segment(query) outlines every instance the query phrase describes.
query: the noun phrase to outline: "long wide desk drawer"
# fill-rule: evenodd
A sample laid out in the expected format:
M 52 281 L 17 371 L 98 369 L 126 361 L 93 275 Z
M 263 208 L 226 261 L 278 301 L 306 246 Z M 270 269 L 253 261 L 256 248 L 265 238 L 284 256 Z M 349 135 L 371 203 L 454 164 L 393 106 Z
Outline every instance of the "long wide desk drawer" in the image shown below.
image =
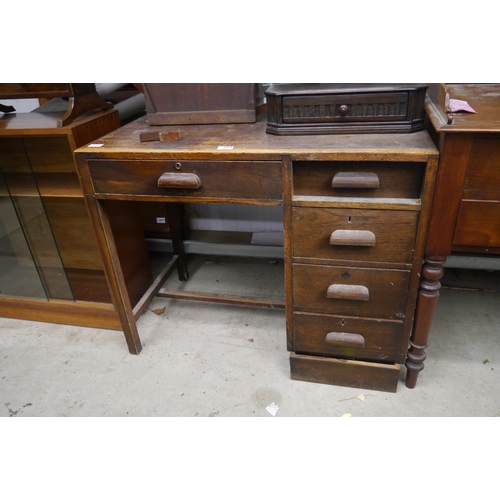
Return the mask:
M 402 321 L 394 321 L 323 315 L 310 313 L 293 313 L 293 343 L 294 351 L 298 353 L 323 355 L 362 360 L 370 360 L 380 362 L 401 362 L 402 351 L 406 351 L 402 346 L 403 325 Z
M 295 310 L 334 314 L 348 315 L 392 319 L 402 319 L 404 315 L 410 272 L 406 271 L 379 269 L 372 269 L 338 266 L 327 266 L 300 264 L 293 264 L 293 286 L 294 306 Z
M 136 196 L 171 197 L 180 197 L 191 200 L 230 202 L 257 201 L 279 202 L 282 198 L 281 169 L 281 162 L 245 161 L 226 161 L 140 160 L 89 160 L 88 163 L 96 194 L 116 194 Z
M 293 208 L 293 225 L 294 229 L 293 244 L 293 257 L 301 257 L 323 259 L 336 259 L 358 261 L 412 263 L 418 216 L 418 212 L 408 211 L 313 208 Z

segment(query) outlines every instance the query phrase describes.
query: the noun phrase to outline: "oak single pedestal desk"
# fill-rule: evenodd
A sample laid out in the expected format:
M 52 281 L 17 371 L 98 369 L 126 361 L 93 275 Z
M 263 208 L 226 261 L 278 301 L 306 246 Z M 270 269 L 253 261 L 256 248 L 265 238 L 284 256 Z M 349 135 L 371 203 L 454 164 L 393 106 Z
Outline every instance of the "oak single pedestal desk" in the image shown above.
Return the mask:
M 429 87 L 425 107 L 430 123 L 430 130 L 440 151 L 438 178 L 437 177 L 429 230 L 425 252 L 425 263 L 423 269 L 411 348 L 408 356 L 407 367 L 412 376 L 407 381 L 407 387 L 415 387 L 419 373 L 422 369 L 433 316 L 438 302 L 440 285 L 439 281 L 443 275 L 443 266 L 448 256 L 454 253 L 473 255 L 500 255 L 500 84 L 433 84 Z M 452 114 L 448 109 L 450 98 L 465 101 L 478 113 L 457 112 Z
M 174 260 L 181 280 L 188 278 L 175 211 L 179 203 L 222 203 L 283 205 L 286 327 L 292 379 L 394 392 L 408 351 L 438 159 L 438 152 L 426 131 L 404 134 L 378 134 L 279 136 L 266 134 L 266 119 L 262 116 L 253 124 L 199 125 L 152 127 L 142 118 L 77 151 L 77 161 L 87 204 L 102 255 L 114 305 L 119 315 L 130 353 L 138 354 L 142 348 L 135 321 L 160 289 L 172 262 L 158 278 L 152 276 L 142 229 L 135 219 L 134 203 L 162 200 L 167 203 L 175 253 Z M 140 135 L 155 132 L 169 139 L 178 131 L 177 140 L 141 142 Z M 113 229 L 127 225 L 127 231 Z

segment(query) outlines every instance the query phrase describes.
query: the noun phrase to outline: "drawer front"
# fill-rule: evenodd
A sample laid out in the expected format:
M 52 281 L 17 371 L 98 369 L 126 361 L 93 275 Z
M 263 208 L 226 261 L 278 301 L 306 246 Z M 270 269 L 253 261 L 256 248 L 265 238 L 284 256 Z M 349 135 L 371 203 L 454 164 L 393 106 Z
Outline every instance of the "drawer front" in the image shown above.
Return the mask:
M 312 121 L 317 123 L 326 122 L 366 122 L 375 121 L 380 122 L 387 121 L 394 122 L 406 120 L 408 112 L 408 92 L 387 92 L 385 93 L 350 94 L 310 96 L 299 96 L 283 97 L 283 123 L 308 123 Z
M 405 306 L 410 272 L 404 271 L 373 269 L 339 266 L 325 266 L 302 264 L 293 264 L 293 282 L 294 304 L 295 310 L 332 314 L 351 315 L 377 318 L 394 319 L 400 319 L 404 317 Z
M 209 201 L 216 198 L 218 202 L 270 201 L 278 201 L 282 199 L 281 162 L 235 161 L 220 162 L 190 161 L 147 161 L 89 160 L 88 164 L 94 185 L 94 189 L 97 194 L 113 194 L 164 197 L 181 197 L 194 200 Z M 161 176 L 163 187 L 157 186 Z
M 461 246 L 496 247 L 500 247 L 500 201 L 490 201 L 462 200 L 456 227 L 453 244 Z
M 305 257 L 323 259 L 359 260 L 370 261 L 412 263 L 418 217 L 418 213 L 411 211 L 364 210 L 356 209 L 299 208 L 293 208 L 293 257 Z
M 396 392 L 399 380 L 400 364 L 386 364 L 353 360 L 346 360 L 331 358 L 305 355 L 290 353 L 290 375 L 292 380 L 296 380 L 365 389 L 389 392 Z
M 500 134 L 479 134 L 475 136 L 470 154 L 465 183 L 464 187 L 466 190 L 489 191 L 500 191 Z
M 372 320 L 357 318 L 331 316 L 302 313 L 293 313 L 293 331 L 294 351 L 298 353 L 309 354 L 329 355 L 338 357 L 381 362 L 401 362 L 403 330 L 403 325 L 401 321 L 392 321 Z
M 303 196 L 345 197 L 388 198 L 407 198 L 416 199 L 420 198 L 423 176 L 425 168 L 425 163 L 393 162 L 295 162 L 293 166 L 293 179 L 294 195 Z

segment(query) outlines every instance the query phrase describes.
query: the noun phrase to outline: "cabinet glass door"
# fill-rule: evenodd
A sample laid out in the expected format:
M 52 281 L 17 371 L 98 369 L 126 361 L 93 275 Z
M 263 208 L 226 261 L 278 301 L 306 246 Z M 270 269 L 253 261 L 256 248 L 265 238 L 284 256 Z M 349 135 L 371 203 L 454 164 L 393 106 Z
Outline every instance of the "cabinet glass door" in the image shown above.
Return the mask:
M 74 300 L 73 296 L 45 210 L 24 144 L 23 139 L 0 139 L 0 292 L 4 295 L 33 298 Z

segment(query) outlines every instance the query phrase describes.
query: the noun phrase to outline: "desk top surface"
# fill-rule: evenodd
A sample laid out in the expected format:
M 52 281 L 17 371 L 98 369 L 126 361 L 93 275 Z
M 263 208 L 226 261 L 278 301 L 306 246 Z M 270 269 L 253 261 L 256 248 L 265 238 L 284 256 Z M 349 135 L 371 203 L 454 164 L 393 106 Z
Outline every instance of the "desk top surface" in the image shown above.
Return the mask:
M 289 155 L 294 160 L 332 160 L 354 155 L 356 160 L 386 159 L 389 154 L 394 162 L 400 157 L 410 161 L 425 161 L 438 155 L 437 149 L 426 131 L 403 134 L 360 134 L 338 135 L 277 136 L 266 133 L 266 115 L 259 115 L 255 123 L 241 124 L 150 126 L 147 122 L 147 117 L 143 117 L 120 128 L 94 142 L 77 150 L 77 154 L 82 154 L 89 158 L 154 159 L 174 159 L 180 157 L 185 159 L 222 160 L 281 160 L 283 155 Z M 157 132 L 180 131 L 180 140 L 169 142 L 140 142 L 140 133 Z
M 432 124 L 438 132 L 459 132 L 500 133 L 500 84 L 433 84 L 427 94 L 426 109 Z M 446 98 L 466 101 L 477 113 L 472 113 L 463 111 L 452 113 L 452 122 L 448 124 L 448 117 L 449 113 L 446 108 Z

